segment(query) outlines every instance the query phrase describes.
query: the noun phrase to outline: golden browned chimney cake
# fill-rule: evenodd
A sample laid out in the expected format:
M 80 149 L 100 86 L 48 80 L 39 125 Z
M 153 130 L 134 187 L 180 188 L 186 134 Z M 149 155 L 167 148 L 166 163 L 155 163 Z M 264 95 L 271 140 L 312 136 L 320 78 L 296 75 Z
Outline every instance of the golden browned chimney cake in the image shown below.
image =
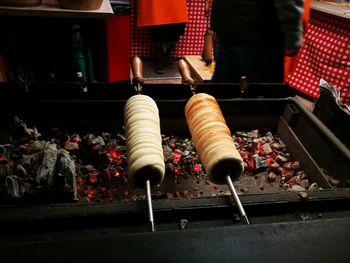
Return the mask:
M 190 98 L 185 107 L 185 114 L 187 123 L 192 136 L 192 139 L 195 146 L 210 180 L 215 183 L 220 184 L 226 183 L 225 176 L 230 175 L 233 179 L 237 179 L 242 174 L 244 167 L 243 161 L 233 142 L 230 130 L 227 126 L 220 108 L 216 100 L 213 96 L 203 93 L 198 93 Z
M 138 187 L 145 187 L 144 183 L 149 179 L 152 186 L 159 185 L 164 178 L 165 168 L 160 127 L 159 112 L 156 104 L 153 99 L 145 95 L 135 95 L 128 99 L 124 108 L 124 122 L 126 137 L 126 143 L 128 170 L 129 181 Z

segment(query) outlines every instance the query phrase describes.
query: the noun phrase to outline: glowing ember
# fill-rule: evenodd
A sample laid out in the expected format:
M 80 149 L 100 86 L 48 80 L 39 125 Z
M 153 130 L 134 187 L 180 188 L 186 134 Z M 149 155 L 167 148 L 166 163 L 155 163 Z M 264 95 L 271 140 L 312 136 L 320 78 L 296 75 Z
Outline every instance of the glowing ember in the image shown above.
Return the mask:
M 176 164 L 180 162 L 182 155 L 183 154 L 177 151 L 176 150 L 173 154 L 173 163 Z
M 196 173 L 198 173 L 202 170 L 200 164 L 196 163 L 198 164 L 193 165 L 193 171 Z

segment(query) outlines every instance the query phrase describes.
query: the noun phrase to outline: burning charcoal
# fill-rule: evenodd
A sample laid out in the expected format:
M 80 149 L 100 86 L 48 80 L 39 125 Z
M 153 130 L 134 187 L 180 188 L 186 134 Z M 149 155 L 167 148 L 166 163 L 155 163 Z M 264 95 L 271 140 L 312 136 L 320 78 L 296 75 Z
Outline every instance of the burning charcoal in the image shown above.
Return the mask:
M 285 176 L 287 178 L 292 178 L 294 175 L 294 171 L 292 170 L 286 169 L 282 169 L 282 173 L 284 177 Z
M 173 153 L 173 163 L 175 164 L 179 163 L 183 155 L 183 153 L 179 150 L 175 150 Z
M 173 152 L 171 148 L 168 145 L 164 145 L 163 148 L 164 161 L 167 162 L 172 162 L 173 158 Z
M 41 140 L 42 141 L 36 140 L 32 142 L 27 149 L 26 154 L 32 154 L 40 152 L 42 152 L 44 149 L 46 142 Z
M 108 168 L 104 168 L 106 169 L 103 169 L 103 180 L 109 182 L 107 181 L 111 181 L 111 174 L 109 169 Z
M 269 144 L 267 143 L 263 144 L 262 146 L 264 153 L 268 155 L 272 153 L 273 152 Z
M 279 167 L 280 169 L 280 165 L 276 162 L 274 162 L 270 165 L 270 169 L 273 170 L 278 170 Z
M 89 172 L 88 178 L 90 183 L 92 184 L 96 184 L 98 182 L 99 172 L 95 170 L 96 171 L 94 171 L 90 173 Z
M 310 185 L 309 182 L 309 180 L 305 179 L 306 180 L 302 180 L 300 184 L 300 186 L 301 186 L 306 189 L 308 189 Z
M 288 188 L 288 191 L 297 192 L 305 191 L 307 190 L 299 185 L 294 185 L 290 188 Z
M 236 131 L 234 135 L 236 136 L 234 137 L 248 137 L 247 133 L 244 132 Z
M 49 185 L 52 185 L 53 183 L 54 172 L 58 154 L 57 145 L 52 143 L 48 143 L 45 145 L 44 152 L 44 157 L 41 166 L 40 170 L 37 175 L 36 179 L 38 183 L 45 181 L 49 182 Z
M 298 176 L 302 179 L 306 179 L 307 177 L 307 175 L 304 171 L 300 170 L 302 171 L 297 171 L 296 174 Z
M 274 142 L 276 143 L 273 143 L 270 145 L 273 149 L 278 150 L 282 148 L 282 146 L 278 143 Z
M 97 136 L 96 138 L 95 136 L 95 143 L 101 145 L 101 146 L 105 146 L 105 142 L 103 138 L 101 136 Z
M 296 176 L 291 177 L 288 181 L 289 188 L 290 187 L 291 187 L 295 185 L 299 185 L 301 184 L 301 180 L 300 177 Z
M 118 133 L 116 136 L 116 138 L 119 144 L 125 145 L 126 141 L 126 139 L 125 135 L 121 134 Z M 106 138 L 105 136 L 102 137 Z
M 259 137 L 259 131 L 257 130 L 253 130 L 249 132 L 248 131 L 247 135 L 249 138 L 256 139 Z
M 42 163 L 44 152 L 40 152 L 35 154 L 29 155 L 22 155 L 22 157 L 19 161 L 20 164 L 27 169 L 27 172 L 30 169 L 34 170 L 38 170 Z
M 76 199 L 76 175 L 75 162 L 70 156 L 68 152 L 62 149 L 61 149 L 57 157 L 57 161 L 56 162 L 54 175 L 52 184 L 54 184 L 55 189 L 60 191 L 67 192 L 71 192 L 73 195 L 74 199 Z M 48 183 L 51 187 L 51 183 L 49 178 Z
M 77 143 L 73 142 L 66 142 L 64 145 L 64 149 L 70 152 L 79 150 L 79 145 Z
M 271 172 L 270 172 L 267 177 L 267 181 L 270 183 L 272 183 L 276 180 L 277 176 L 275 173 Z
M 202 172 L 203 170 L 202 165 L 197 163 L 198 164 L 194 164 L 193 167 L 193 172 L 197 174 Z
M 274 138 L 271 132 L 267 132 L 266 135 L 270 140 L 270 141 L 274 141 Z
M 9 175 L 11 176 L 7 176 L 5 180 L 5 186 L 7 190 L 7 194 L 9 198 L 13 199 L 15 198 L 19 198 L 24 194 L 25 190 L 25 189 L 19 177 L 15 175 Z
M 60 129 L 56 128 L 52 128 L 50 131 L 50 134 L 51 138 L 55 139 L 54 141 L 58 143 L 59 144 L 63 144 L 69 140 L 69 136 L 68 135 L 61 132 Z
M 279 155 L 278 155 L 276 159 L 276 162 L 280 163 L 278 164 L 282 164 L 286 162 L 287 162 L 287 158 L 283 157 L 285 156 Z
M 17 174 L 16 172 L 16 174 L 20 177 L 26 177 L 28 175 L 27 171 L 21 164 L 17 164 L 16 167 Z
M 13 149 L 12 145 L 0 145 L 0 164 L 4 164 L 8 162 L 10 160 L 12 153 Z
M 13 158 L 20 158 L 20 156 L 24 155 L 22 154 L 27 154 L 27 147 L 25 145 L 21 145 L 19 146 L 15 149 L 13 151 Z
M 267 157 L 261 157 L 257 155 L 253 155 L 252 157 L 254 161 L 254 169 L 256 170 L 261 168 L 265 168 L 268 167 L 268 162 L 266 158 Z
M 92 165 L 86 165 L 80 168 L 82 173 L 86 174 L 92 172 L 96 170 L 96 168 Z
M 297 170 L 301 168 L 300 162 L 298 161 L 295 161 L 291 162 L 291 169 L 296 170 Z
M 37 140 L 41 135 L 34 126 L 34 128 L 27 128 L 27 126 L 25 122 L 17 117 L 16 115 L 13 119 L 11 125 L 10 123 L 10 128 L 13 136 L 19 139 L 33 140 Z

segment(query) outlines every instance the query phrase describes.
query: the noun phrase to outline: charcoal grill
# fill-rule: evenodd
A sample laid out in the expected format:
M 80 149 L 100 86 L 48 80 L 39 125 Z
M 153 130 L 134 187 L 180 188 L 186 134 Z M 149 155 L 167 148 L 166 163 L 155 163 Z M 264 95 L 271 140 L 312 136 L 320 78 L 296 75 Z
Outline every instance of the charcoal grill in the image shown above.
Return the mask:
M 237 216 L 238 212 L 229 195 L 221 195 L 192 198 L 154 198 L 153 205 L 158 233 L 148 233 L 146 225 L 147 219 L 147 207 L 144 201 L 89 203 L 10 204 L 4 203 L 0 205 L 0 221 L 2 226 L 0 244 L 6 256 L 19 260 L 25 255 L 40 262 L 49 259 L 56 262 L 64 259 L 67 254 L 78 260 L 107 259 L 115 256 L 125 260 L 134 260 L 148 256 L 158 260 L 171 256 L 173 260 L 218 261 L 240 254 L 249 261 L 264 255 L 266 260 L 274 259 L 273 255 L 282 256 L 282 251 L 290 251 L 287 261 L 297 260 L 299 256 L 305 259 L 317 258 L 345 260 L 348 256 L 350 216 L 350 154 L 348 149 L 314 116 L 303 107 L 295 97 L 277 98 L 263 91 L 271 86 L 267 84 L 253 84 L 251 93 L 243 98 L 238 86 L 231 84 L 203 84 L 197 86 L 197 91 L 205 91 L 215 96 L 218 100 L 229 127 L 234 130 L 268 129 L 277 134 L 284 140 L 291 154 L 305 167 L 313 181 L 323 187 L 324 191 L 308 192 L 307 198 L 303 198 L 295 192 L 284 192 L 250 193 L 239 195 L 252 224 L 248 226 L 241 225 Z M 0 85 L 2 110 L 0 126 L 2 144 L 8 139 L 7 125 L 14 115 L 19 116 L 29 124 L 41 130 L 57 127 L 68 130 L 85 132 L 106 131 L 117 132 L 123 125 L 123 109 L 126 99 L 136 93 L 131 85 L 95 84 L 90 86 L 88 94 L 80 94 L 75 85 L 36 84 L 30 87 L 28 94 Z M 183 113 L 185 104 L 191 93 L 187 84 L 171 85 L 144 85 L 143 92 L 156 100 L 160 112 L 162 133 L 190 136 Z M 329 183 L 327 175 L 339 179 L 341 184 L 336 188 Z M 278 88 L 289 94 L 290 90 L 282 85 L 271 85 L 272 88 Z M 274 252 L 270 250 L 269 246 L 275 246 Z M 137 247 L 138 253 L 131 252 Z M 330 253 L 323 251 L 326 246 Z

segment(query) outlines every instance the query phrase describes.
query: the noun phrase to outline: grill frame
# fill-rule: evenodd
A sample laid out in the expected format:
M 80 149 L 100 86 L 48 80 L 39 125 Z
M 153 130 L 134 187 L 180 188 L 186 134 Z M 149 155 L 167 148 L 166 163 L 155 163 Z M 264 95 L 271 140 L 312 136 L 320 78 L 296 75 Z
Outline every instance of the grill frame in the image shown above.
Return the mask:
M 126 100 L 130 95 L 135 94 L 133 87 L 128 84 L 122 85 L 92 85 L 89 94 L 81 94 L 77 92 L 69 93 L 69 85 L 61 90 L 59 85 L 41 85 L 33 86 L 29 93 L 10 93 L 6 90 L 6 96 L 0 99 L 0 103 L 6 110 L 1 119 L 0 128 L 6 129 L 5 125 L 13 115 L 18 115 L 27 122 L 29 126 L 35 125 L 39 129 L 47 127 L 60 127 L 66 129 L 83 131 L 114 131 L 123 125 L 122 111 Z M 316 165 L 321 166 L 325 159 L 329 160 L 326 165 L 325 169 L 331 169 L 331 175 L 342 180 L 350 179 L 343 174 L 350 174 L 350 155 L 349 151 L 314 115 L 304 108 L 297 98 L 263 98 L 259 95 L 269 84 L 254 85 L 258 98 L 237 98 L 235 90 L 240 86 L 232 84 L 228 85 L 205 84 L 197 89 L 208 92 L 217 97 L 229 127 L 237 129 L 276 128 L 279 120 L 282 116 L 315 161 Z M 0 205 L 0 222 L 12 225 L 12 230 L 18 231 L 18 222 L 22 225 L 32 224 L 35 220 L 40 226 L 44 222 L 54 228 L 58 218 L 63 222 L 71 223 L 75 220 L 86 220 L 91 217 L 102 221 L 108 218 L 122 218 L 117 221 L 122 226 L 134 227 L 129 222 L 138 223 L 147 222 L 145 201 L 125 203 L 81 204 L 68 203 L 40 204 Z M 144 94 L 149 95 L 155 98 L 159 108 L 163 133 L 171 133 L 181 130 L 181 134 L 190 135 L 184 118 L 183 109 L 191 91 L 186 84 L 178 85 L 171 85 L 153 84 L 144 86 Z M 163 223 L 172 222 L 174 217 L 179 218 L 184 215 L 190 216 L 191 210 L 194 215 L 200 214 L 207 215 L 210 221 L 210 214 L 218 210 L 218 215 L 236 214 L 236 208 L 232 205 L 232 201 L 228 195 L 206 198 L 197 198 L 190 200 L 179 199 L 169 200 L 154 200 L 154 211 L 156 219 Z M 274 216 L 273 212 L 263 212 L 264 210 L 279 211 L 272 207 L 278 207 L 286 213 L 304 207 L 304 203 L 300 199 L 296 193 L 273 193 L 268 194 L 251 195 L 247 194 L 241 196 L 242 203 L 246 207 L 248 215 L 257 216 L 263 215 Z M 323 203 L 327 204 L 325 210 L 333 211 L 337 206 L 341 211 L 349 209 L 344 200 L 350 200 L 350 188 L 341 188 L 336 190 L 330 189 L 320 192 L 309 193 L 308 208 L 313 209 Z M 305 129 L 313 136 L 305 136 Z M 194 216 L 198 221 L 206 221 L 206 218 L 201 219 Z M 132 218 L 136 216 L 140 219 L 135 222 Z M 284 88 L 280 85 L 274 85 L 274 88 Z M 169 94 L 169 90 L 173 91 L 173 99 Z M 338 203 L 342 203 L 344 207 L 338 207 Z M 277 213 L 276 218 L 280 218 L 281 214 Z M 254 127 L 250 126 L 254 119 Z M 230 88 L 233 92 L 230 97 Z M 316 145 L 321 144 L 321 148 Z

